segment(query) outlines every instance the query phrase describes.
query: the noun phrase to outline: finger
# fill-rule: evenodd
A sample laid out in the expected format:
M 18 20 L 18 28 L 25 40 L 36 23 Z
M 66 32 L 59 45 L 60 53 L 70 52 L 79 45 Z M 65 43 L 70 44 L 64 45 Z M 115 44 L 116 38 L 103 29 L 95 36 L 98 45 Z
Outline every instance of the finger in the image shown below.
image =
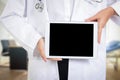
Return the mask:
M 48 60 L 58 61 L 62 61 L 62 58 L 48 58 Z
M 102 29 L 100 28 L 98 32 L 98 42 L 100 45 L 101 39 Z
M 98 22 L 98 28 L 99 26 L 98 31 L 98 43 L 102 42 L 101 41 L 102 31 L 106 24 L 107 20 L 103 19 L 99 19 Z
M 38 48 L 40 52 L 40 55 L 45 62 L 47 61 L 44 49 L 44 42 L 42 38 L 39 44 L 39 47 Z
M 102 28 L 103 30 L 102 23 L 101 25 L 100 21 L 98 21 L 98 42 L 100 45 L 101 40 Z

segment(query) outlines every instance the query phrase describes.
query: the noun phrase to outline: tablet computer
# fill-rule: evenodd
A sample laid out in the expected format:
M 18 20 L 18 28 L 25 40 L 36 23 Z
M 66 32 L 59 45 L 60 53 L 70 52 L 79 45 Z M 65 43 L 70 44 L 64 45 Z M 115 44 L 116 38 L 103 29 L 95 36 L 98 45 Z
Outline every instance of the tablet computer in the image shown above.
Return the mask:
M 97 53 L 97 33 L 98 27 L 97 22 L 52 22 L 47 28 L 46 26 L 45 37 L 45 53 L 47 58 L 63 58 L 80 59 L 87 59 L 94 58 L 96 53 Z

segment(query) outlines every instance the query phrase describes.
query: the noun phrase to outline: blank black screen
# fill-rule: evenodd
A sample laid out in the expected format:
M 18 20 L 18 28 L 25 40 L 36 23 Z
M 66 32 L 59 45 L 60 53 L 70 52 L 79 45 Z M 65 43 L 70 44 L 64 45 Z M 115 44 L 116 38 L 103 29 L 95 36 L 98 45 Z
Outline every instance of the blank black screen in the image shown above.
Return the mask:
M 78 24 L 74 23 L 76 24 L 72 23 L 51 23 L 50 26 L 50 42 L 49 51 L 50 56 L 72 56 L 76 57 L 74 56 L 79 57 L 79 56 L 82 57 L 93 57 L 93 39 L 94 35 L 93 37 L 94 29 L 93 24 Z

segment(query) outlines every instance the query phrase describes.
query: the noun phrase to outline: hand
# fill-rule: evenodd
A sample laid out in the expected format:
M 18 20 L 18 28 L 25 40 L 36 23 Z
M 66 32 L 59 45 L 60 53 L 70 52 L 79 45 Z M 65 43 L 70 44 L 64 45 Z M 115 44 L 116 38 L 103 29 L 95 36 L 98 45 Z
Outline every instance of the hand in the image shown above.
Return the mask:
M 99 25 L 98 30 L 98 43 L 100 43 L 101 39 L 102 30 L 111 16 L 116 14 L 116 13 L 113 8 L 109 7 L 107 8 L 106 8 L 102 10 L 95 15 L 85 20 L 88 22 L 97 21 L 98 23 L 98 27 Z
M 47 62 L 47 60 L 45 53 L 44 48 L 44 39 L 42 37 L 38 42 L 37 47 L 40 53 L 40 55 L 45 62 Z M 63 59 L 59 58 L 49 58 L 48 60 L 50 60 L 61 61 Z

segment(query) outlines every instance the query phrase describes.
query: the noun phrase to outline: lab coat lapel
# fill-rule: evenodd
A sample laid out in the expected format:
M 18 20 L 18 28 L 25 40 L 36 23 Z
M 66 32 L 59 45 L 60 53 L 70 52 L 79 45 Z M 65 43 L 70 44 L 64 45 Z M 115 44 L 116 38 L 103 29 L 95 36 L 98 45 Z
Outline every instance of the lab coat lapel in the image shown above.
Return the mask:
M 105 57 L 105 52 L 103 52 L 99 51 L 99 55 L 101 53 L 103 53 L 103 55 L 100 55 L 98 59 L 90 60 L 81 60 L 83 59 L 77 60 L 69 60 L 69 71 L 68 80 L 90 80 L 88 79 L 94 80 L 103 80 L 105 79 L 104 76 L 99 76 L 102 78 L 100 79 L 98 76 L 97 78 L 92 75 L 94 75 L 98 72 L 96 71 L 100 71 L 101 70 L 101 74 L 104 75 L 105 75 L 105 71 L 104 73 L 105 67 L 105 59 L 104 55 Z M 96 14 L 97 12 L 106 7 L 106 0 L 103 0 L 103 2 L 96 5 L 97 4 L 92 5 L 88 3 L 84 0 L 75 0 L 73 14 L 71 20 L 72 21 L 86 21 L 84 20 Z M 99 69 L 94 66 L 96 65 L 100 65 L 99 68 L 100 70 L 97 70 Z M 101 62 L 98 61 L 102 61 L 103 63 L 102 65 Z M 104 67 L 101 67 L 102 66 Z
M 41 13 L 38 8 L 37 10 L 35 7 L 37 3 L 41 3 L 40 2 L 39 0 L 29 0 L 31 1 L 28 0 L 28 13 L 31 13 L 27 16 L 31 17 L 29 19 L 29 21 L 36 29 L 44 38 L 45 34 L 45 27 L 48 26 L 49 26 L 49 20 L 47 11 L 46 0 L 41 0 L 44 5 L 43 7 L 43 11 Z M 38 25 L 39 25 L 39 26 L 38 27 Z M 43 26 L 44 26 L 44 27 L 43 28 Z
M 35 52 L 37 55 L 38 53 L 38 56 L 34 56 L 33 59 L 30 59 L 29 68 L 29 73 L 30 73 L 28 77 L 29 78 L 32 80 L 32 79 L 34 80 L 34 79 L 38 80 L 42 79 L 43 80 L 49 80 L 47 79 L 52 80 L 59 80 L 58 73 L 58 71 L 57 62 L 53 61 L 49 61 L 49 60 L 46 62 L 42 61 L 41 58 L 40 56 L 39 58 L 39 52 Z M 49 20 L 47 10 L 46 4 L 46 0 L 42 0 L 44 4 L 44 10 L 41 12 L 39 12 L 39 11 L 35 9 L 35 4 L 40 0 L 28 0 L 28 13 L 32 13 L 28 15 L 29 19 L 28 20 L 36 29 L 44 38 L 45 34 L 45 29 L 48 25 L 49 27 Z M 36 70 L 35 68 L 36 65 Z M 41 67 L 42 69 L 39 68 Z M 33 71 L 34 69 L 34 73 Z M 34 75 L 35 74 L 37 75 Z
M 70 15 L 71 17 L 70 8 L 70 0 L 64 0 L 64 4 L 65 8 L 64 6 L 65 10 L 65 21 L 70 21 Z M 66 3 L 67 3 L 67 4 L 66 5 Z
M 72 60 L 74 59 L 71 60 L 70 58 L 69 63 L 69 69 L 68 80 L 85 80 L 84 77 L 85 79 L 84 74 L 85 76 L 84 71 L 84 64 L 85 66 L 88 61 L 89 60 Z M 86 16 L 85 16 L 81 14 L 83 8 L 84 10 L 84 8 L 78 5 L 83 5 L 85 4 L 81 3 L 81 0 L 74 0 L 73 13 L 72 11 L 71 21 L 74 21 L 72 22 L 77 21 L 84 21 L 84 20 Z M 81 65 L 82 63 L 82 67 Z M 79 9 L 81 10 L 78 10 Z

